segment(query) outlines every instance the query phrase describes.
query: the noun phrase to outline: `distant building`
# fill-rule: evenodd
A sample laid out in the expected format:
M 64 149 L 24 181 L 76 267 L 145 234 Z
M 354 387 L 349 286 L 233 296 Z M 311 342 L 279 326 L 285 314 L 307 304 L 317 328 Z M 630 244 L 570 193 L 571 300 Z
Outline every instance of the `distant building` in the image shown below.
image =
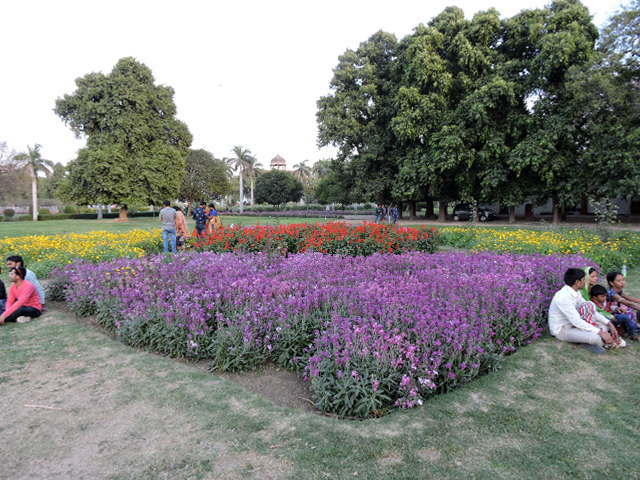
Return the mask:
M 279 155 L 277 155 L 271 160 L 270 165 L 271 169 L 280 170 L 286 170 L 286 160 Z

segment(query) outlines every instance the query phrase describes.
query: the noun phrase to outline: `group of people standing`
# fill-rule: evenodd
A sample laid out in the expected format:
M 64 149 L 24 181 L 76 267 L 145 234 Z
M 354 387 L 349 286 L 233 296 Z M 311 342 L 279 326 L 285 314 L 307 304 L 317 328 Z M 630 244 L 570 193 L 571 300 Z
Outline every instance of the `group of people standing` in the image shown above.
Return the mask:
M 8 296 L 7 295 L 4 283 L 0 279 L 0 325 L 11 322 L 25 323 L 32 319 L 40 316 L 44 308 L 45 302 L 45 292 L 36 275 L 33 271 L 27 269 L 21 256 L 16 255 L 7 257 L 6 261 L 6 265 L 9 270 L 9 279 L 11 283 Z
M 172 253 L 177 253 L 177 248 L 181 248 L 184 244 L 185 240 L 188 236 L 185 216 L 181 209 L 177 206 L 171 207 L 169 201 L 165 201 L 164 206 L 160 211 L 159 216 L 162 226 L 163 250 L 165 253 L 169 252 L 169 245 Z
M 171 252 L 176 253 L 178 249 L 183 247 L 186 240 L 190 235 L 187 229 L 185 213 L 177 206 L 171 207 L 169 201 L 165 201 L 163 209 L 160 210 L 159 217 L 162 223 L 163 251 L 166 253 Z M 202 202 L 193 211 L 192 217 L 195 221 L 195 233 L 199 236 L 212 233 L 214 229 L 222 228 L 222 222 L 214 203 L 210 203 Z
M 606 286 L 599 284 L 599 273 L 594 267 L 587 267 L 583 269 L 571 268 L 564 273 L 564 287 L 554 294 L 549 311 L 549 328 L 552 335 L 563 341 L 588 345 L 598 353 L 603 353 L 606 349 L 623 347 L 627 345 L 622 337 L 622 333 L 633 341 L 638 341 L 640 337 L 636 311 L 640 310 L 640 298 L 636 298 L 625 293 L 626 279 L 622 272 L 614 271 L 606 274 Z
M 375 211 L 375 223 L 381 223 L 386 220 L 387 224 L 396 224 L 398 220 L 400 215 L 400 211 L 398 205 L 392 205 L 378 204 Z
M 214 229 L 221 228 L 222 226 L 222 222 L 214 203 L 209 203 L 207 206 L 206 202 L 201 202 L 199 206 L 194 209 L 192 217 L 195 221 L 195 226 L 196 234 L 199 236 L 212 233 Z

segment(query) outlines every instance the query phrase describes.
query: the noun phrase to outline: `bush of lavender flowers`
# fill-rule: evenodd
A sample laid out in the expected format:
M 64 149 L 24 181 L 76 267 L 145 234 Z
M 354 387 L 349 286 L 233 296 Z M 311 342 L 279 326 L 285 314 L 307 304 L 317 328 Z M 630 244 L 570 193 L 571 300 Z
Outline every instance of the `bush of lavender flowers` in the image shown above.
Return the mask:
M 446 391 L 469 381 L 494 367 L 496 360 L 539 337 L 545 327 L 547 307 L 554 291 L 561 286 L 564 269 L 592 263 L 581 257 L 452 252 L 431 254 L 414 252 L 397 255 L 377 254 L 365 258 L 311 253 L 283 257 L 259 253 L 190 253 L 167 258 L 162 256 L 117 260 L 101 264 L 79 263 L 69 265 L 54 273 L 57 282 L 66 282 L 65 297 L 72 310 L 82 314 L 94 314 L 124 342 L 173 356 L 210 360 L 213 370 L 243 370 L 270 361 L 300 371 L 311 384 L 315 403 L 321 410 L 344 416 L 366 417 L 383 414 L 393 407 L 409 408 L 420 404 L 432 394 Z

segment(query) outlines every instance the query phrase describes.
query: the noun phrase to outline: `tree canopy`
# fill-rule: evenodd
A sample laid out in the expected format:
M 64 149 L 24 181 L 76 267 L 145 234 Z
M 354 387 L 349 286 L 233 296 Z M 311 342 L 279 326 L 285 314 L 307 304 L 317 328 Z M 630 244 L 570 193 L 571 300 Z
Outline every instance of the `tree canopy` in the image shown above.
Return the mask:
M 230 192 L 231 188 L 227 165 L 224 161 L 217 159 L 209 152 L 200 148 L 199 150 L 190 150 L 186 162 L 186 170 L 179 194 L 181 199 L 193 202 L 204 200 L 216 200 Z
M 174 91 L 170 86 L 156 85 L 150 68 L 132 58 L 120 59 L 109 74 L 91 73 L 76 80 L 76 91 L 56 101 L 55 111 L 77 136 L 87 137 L 87 146 L 79 151 L 77 158 L 70 162 L 68 176 L 59 189 L 66 197 L 82 204 L 95 203 L 135 203 L 160 204 L 163 200 L 177 197 L 185 173 L 186 159 L 192 139 L 187 126 L 176 118 L 176 107 L 173 99 Z
M 479 12 L 468 20 L 458 7 L 448 7 L 426 24 L 417 25 L 413 33 L 398 41 L 392 35 L 378 31 L 356 50 L 347 50 L 338 60 L 330 86 L 332 92 L 318 101 L 319 144 L 339 148 L 332 170 L 347 179 L 330 175 L 317 186 L 318 197 L 345 198 L 347 193 L 354 201 L 431 201 L 497 202 L 510 207 L 528 200 L 538 202 L 553 198 L 557 206 L 577 204 L 583 196 L 610 198 L 637 193 L 640 174 L 637 165 L 637 79 L 633 80 L 638 51 L 638 0 L 612 18 L 605 30 L 599 53 L 595 46 L 598 34 L 587 8 L 577 0 L 556 0 L 543 8 L 525 10 L 510 18 L 502 18 L 495 9 Z M 621 175 L 606 175 L 613 170 Z
M 256 201 L 259 203 L 267 203 L 275 206 L 290 202 L 299 201 L 303 193 L 303 184 L 290 173 L 277 170 L 271 170 L 257 177 L 255 191 Z

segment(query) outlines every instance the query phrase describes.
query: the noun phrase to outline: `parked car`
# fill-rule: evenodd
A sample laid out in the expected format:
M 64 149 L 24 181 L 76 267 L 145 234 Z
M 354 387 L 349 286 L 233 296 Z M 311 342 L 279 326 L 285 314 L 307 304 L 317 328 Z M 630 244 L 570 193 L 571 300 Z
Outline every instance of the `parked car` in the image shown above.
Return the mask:
M 472 210 L 470 206 L 465 204 L 459 204 L 454 208 L 453 217 L 454 221 L 468 221 L 472 219 L 473 214 Z M 498 218 L 495 212 L 492 208 L 484 206 L 478 206 L 478 219 L 482 222 L 486 221 L 495 220 Z

